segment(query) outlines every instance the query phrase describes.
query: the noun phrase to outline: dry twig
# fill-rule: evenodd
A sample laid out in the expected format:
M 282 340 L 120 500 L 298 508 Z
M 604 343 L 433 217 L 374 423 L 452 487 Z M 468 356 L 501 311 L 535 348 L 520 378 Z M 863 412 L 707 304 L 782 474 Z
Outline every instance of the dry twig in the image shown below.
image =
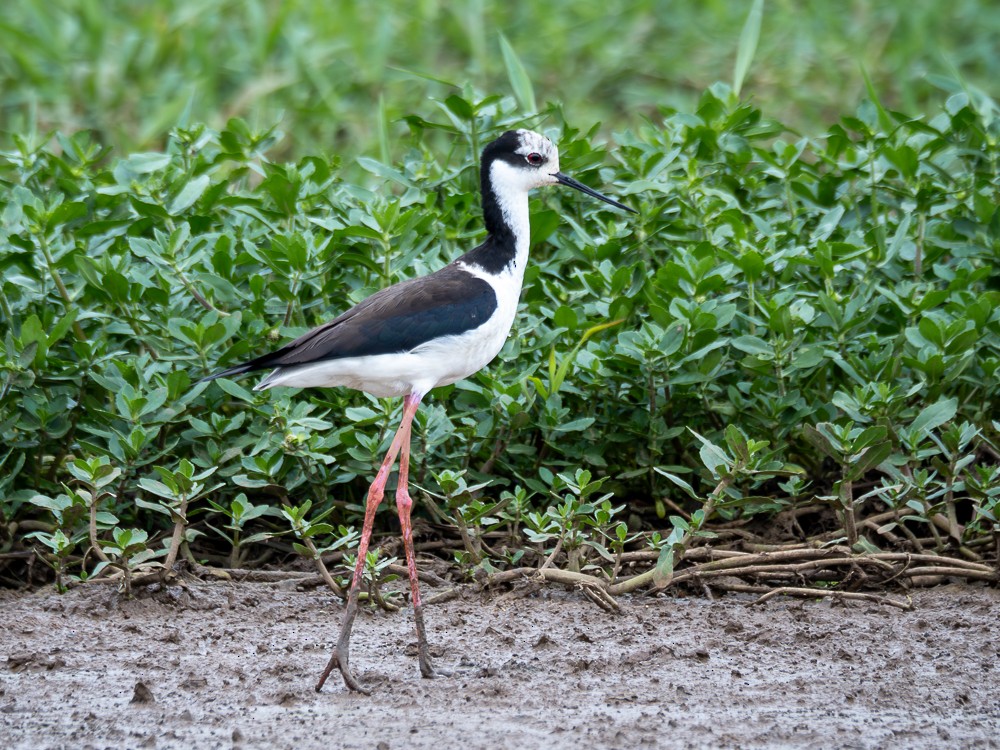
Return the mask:
M 832 597 L 839 599 L 871 601 L 909 611 L 913 609 L 912 601 L 908 598 L 905 602 L 892 599 L 888 597 L 870 593 L 852 592 L 824 589 L 788 587 L 781 587 L 765 593 L 754 602 L 755 606 L 764 603 L 769 599 L 779 595 L 805 597 L 809 598 L 820 597 Z

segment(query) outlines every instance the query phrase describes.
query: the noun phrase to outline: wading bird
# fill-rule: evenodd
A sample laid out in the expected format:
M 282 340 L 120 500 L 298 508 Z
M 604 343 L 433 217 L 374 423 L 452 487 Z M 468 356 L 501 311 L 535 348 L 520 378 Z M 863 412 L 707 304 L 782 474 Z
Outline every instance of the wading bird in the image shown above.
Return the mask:
M 411 426 L 420 401 L 430 390 L 464 379 L 486 366 L 500 352 L 514 320 L 529 251 L 529 190 L 555 184 L 567 185 L 620 209 L 636 212 L 560 172 L 558 150 L 548 138 L 524 129 L 505 133 L 484 148 L 481 163 L 481 186 L 484 221 L 488 235 L 483 243 L 436 272 L 382 289 L 326 324 L 316 328 L 275 351 L 208 376 L 204 380 L 235 376 L 252 371 L 273 369 L 254 390 L 275 387 L 349 387 L 381 397 L 404 397 L 402 420 L 367 495 L 365 515 L 352 582 L 337 644 L 315 690 L 319 691 L 334 667 L 338 667 L 348 688 L 367 693 L 349 667 L 349 641 L 358 606 L 358 596 L 375 513 L 398 454 L 399 468 L 396 500 L 411 589 L 421 675 L 436 676 L 428 654 L 413 546 L 408 478 Z

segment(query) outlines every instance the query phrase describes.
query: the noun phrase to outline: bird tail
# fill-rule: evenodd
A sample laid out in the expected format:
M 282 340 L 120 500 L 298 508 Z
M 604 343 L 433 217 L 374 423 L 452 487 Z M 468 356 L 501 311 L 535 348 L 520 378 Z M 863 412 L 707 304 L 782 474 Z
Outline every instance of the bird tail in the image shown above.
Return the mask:
M 195 384 L 211 381 L 220 378 L 237 376 L 258 368 L 252 363 L 243 363 L 209 375 L 197 380 Z

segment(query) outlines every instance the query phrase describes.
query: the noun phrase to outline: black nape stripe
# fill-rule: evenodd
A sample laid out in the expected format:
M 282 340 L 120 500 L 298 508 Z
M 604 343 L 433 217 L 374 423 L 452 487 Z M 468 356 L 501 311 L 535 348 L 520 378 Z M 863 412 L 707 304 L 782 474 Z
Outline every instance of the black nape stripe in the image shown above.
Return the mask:
M 521 139 L 516 131 L 507 131 L 484 149 L 480 169 L 480 181 L 484 224 L 489 235 L 482 244 L 465 254 L 461 260 L 467 263 L 477 265 L 489 274 L 499 274 L 513 262 L 516 256 L 516 240 L 513 230 L 505 221 L 495 192 L 490 177 L 491 168 L 494 162 L 500 160 L 516 165 L 523 159 L 514 153 L 521 145 Z

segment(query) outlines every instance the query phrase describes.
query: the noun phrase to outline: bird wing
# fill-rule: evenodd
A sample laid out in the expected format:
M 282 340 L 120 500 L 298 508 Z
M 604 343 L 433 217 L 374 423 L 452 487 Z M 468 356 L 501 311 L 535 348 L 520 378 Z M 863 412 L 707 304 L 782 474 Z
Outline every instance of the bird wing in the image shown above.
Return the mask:
M 403 352 L 411 350 L 432 339 L 462 333 L 482 325 L 497 308 L 495 292 L 489 283 L 453 263 L 432 274 L 393 285 L 372 295 L 334 319 L 310 331 L 275 351 L 210 376 L 205 380 L 257 370 L 306 364 L 325 360 Z

